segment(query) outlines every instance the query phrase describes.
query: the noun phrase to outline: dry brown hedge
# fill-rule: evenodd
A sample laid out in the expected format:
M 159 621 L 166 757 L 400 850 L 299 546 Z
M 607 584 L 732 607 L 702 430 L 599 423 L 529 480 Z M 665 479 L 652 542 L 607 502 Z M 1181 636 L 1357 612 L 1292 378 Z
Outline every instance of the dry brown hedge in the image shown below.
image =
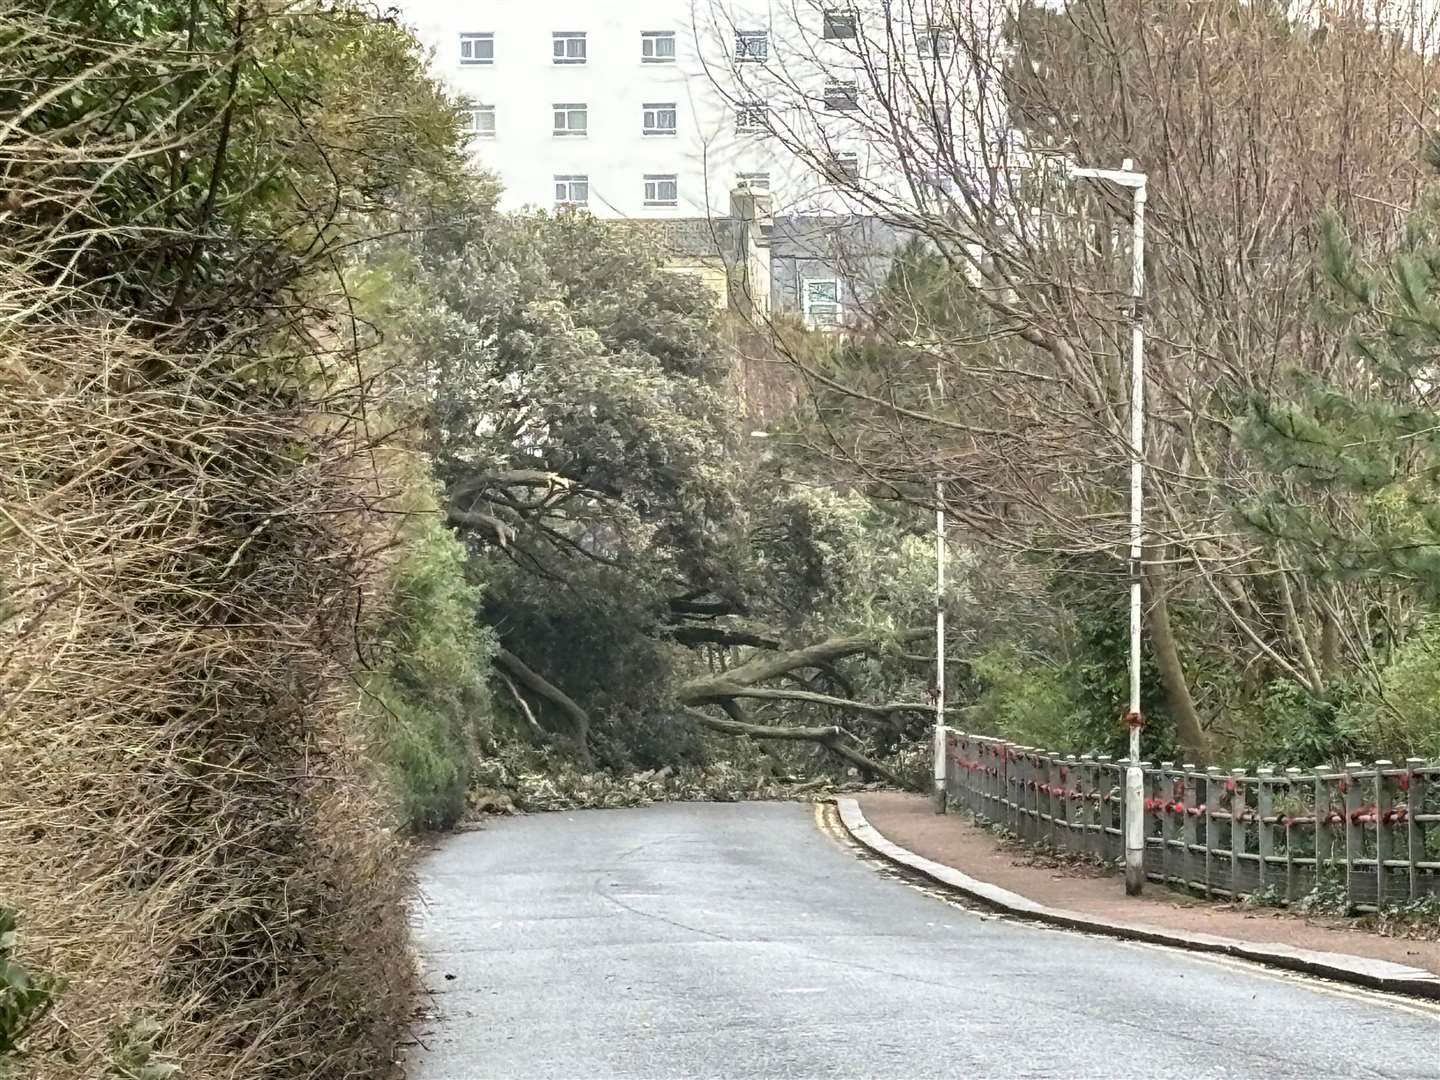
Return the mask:
M 356 732 L 355 637 L 379 578 L 373 456 L 357 416 L 360 389 L 309 359 L 306 380 L 282 392 L 249 380 L 233 352 L 165 356 L 92 313 L 19 316 L 32 283 L 0 279 L 0 904 L 21 909 L 26 963 L 70 982 L 53 1016 L 31 1041 L 30 1073 L 38 1078 L 100 1076 L 113 1035 L 140 1016 L 158 1020 L 186 1078 L 344 1077 L 380 1075 L 410 1002 L 403 915 L 404 871 L 386 802 L 372 782 Z

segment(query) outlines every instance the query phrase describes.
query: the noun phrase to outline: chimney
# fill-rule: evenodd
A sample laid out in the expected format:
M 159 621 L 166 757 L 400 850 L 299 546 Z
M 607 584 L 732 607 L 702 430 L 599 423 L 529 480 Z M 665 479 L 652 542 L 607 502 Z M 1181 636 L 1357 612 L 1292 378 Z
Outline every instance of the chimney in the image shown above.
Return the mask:
M 742 224 L 742 228 L 746 225 L 757 225 L 767 238 L 773 222 L 771 193 L 767 190 L 752 188 L 748 182 L 742 181 L 732 189 L 730 197 L 730 212 L 732 217 Z
M 730 197 L 731 220 L 736 233 L 736 247 L 733 265 L 730 269 L 730 307 L 748 320 L 763 321 L 770 313 L 771 271 L 770 235 L 773 227 L 771 192 L 750 187 L 748 183 L 742 182 L 732 189 Z

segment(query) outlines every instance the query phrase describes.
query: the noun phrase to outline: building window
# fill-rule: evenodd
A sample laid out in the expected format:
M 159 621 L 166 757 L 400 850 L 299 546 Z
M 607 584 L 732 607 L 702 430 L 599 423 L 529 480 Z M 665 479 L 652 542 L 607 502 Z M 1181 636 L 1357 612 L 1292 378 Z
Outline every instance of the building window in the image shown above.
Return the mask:
M 853 9 L 846 7 L 826 7 L 823 12 L 823 38 L 827 40 L 855 39 L 857 35 L 857 19 Z
M 839 324 L 843 313 L 840 301 L 839 282 L 835 279 L 805 279 L 803 283 L 803 313 L 806 323 L 813 328 L 822 328 L 833 327 Z
M 494 61 L 494 33 L 461 33 L 460 38 L 460 64 L 465 65 L 492 65 Z
M 554 179 L 555 191 L 555 200 L 557 205 L 588 205 L 589 188 L 587 175 L 556 175 Z
M 572 65 L 585 64 L 587 59 L 587 49 L 586 34 L 582 32 L 553 32 L 552 39 L 553 63 L 559 65 Z
M 743 134 L 763 134 L 769 131 L 769 113 L 767 104 L 763 101 L 751 101 L 740 104 L 737 108 L 737 132 Z
M 641 33 L 642 63 L 674 63 L 676 58 L 676 34 L 672 31 L 647 31 Z
M 553 134 L 558 137 L 584 137 L 588 132 L 588 105 L 581 103 L 558 103 L 553 106 Z
M 828 81 L 825 86 L 823 94 L 824 105 L 826 109 L 838 111 L 846 111 L 858 109 L 858 89 L 856 81 Z
M 465 110 L 466 132 L 473 136 L 480 138 L 494 138 L 496 134 L 495 113 L 495 106 L 472 106 Z
M 853 151 L 845 151 L 833 154 L 826 162 L 823 170 L 825 177 L 830 183 L 838 185 L 852 185 L 858 182 L 860 175 L 858 153 Z
M 922 174 L 924 184 L 938 194 L 947 195 L 953 194 L 957 189 L 957 185 L 951 173 L 944 168 L 936 167 L 925 168 Z
M 747 31 L 737 30 L 735 34 L 735 62 L 740 63 L 750 62 L 763 63 L 768 59 L 768 31 L 764 30 Z
M 956 47 L 956 33 L 952 28 L 934 25 L 922 28 L 919 43 L 923 55 L 937 60 L 947 60 L 954 55 Z
M 764 190 L 770 190 L 771 176 L 769 172 L 742 172 L 736 174 L 736 184 L 747 186 L 753 189 Z
M 677 176 L 673 174 L 644 176 L 644 206 L 651 207 L 674 206 L 678 204 L 678 187 Z
M 643 135 L 675 135 L 677 131 L 677 104 L 672 103 L 648 103 L 643 105 Z

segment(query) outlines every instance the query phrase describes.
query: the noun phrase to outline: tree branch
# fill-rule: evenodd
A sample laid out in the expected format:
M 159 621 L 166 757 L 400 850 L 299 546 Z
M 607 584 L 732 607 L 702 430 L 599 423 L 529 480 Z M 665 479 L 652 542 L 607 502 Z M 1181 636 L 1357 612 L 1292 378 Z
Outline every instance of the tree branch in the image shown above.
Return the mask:
M 731 695 L 724 691 L 717 695 L 709 691 L 715 686 L 749 686 L 775 678 L 797 669 L 822 666 L 832 661 L 854 655 L 883 651 L 890 641 L 868 636 L 831 638 L 812 645 L 771 656 L 757 657 L 725 673 L 723 677 L 693 680 L 681 686 L 679 694 L 681 702 L 692 703 Z M 900 642 L 914 641 L 929 635 L 933 630 L 928 626 L 903 630 L 895 639 Z
M 803 741 L 815 742 L 872 776 L 878 776 L 901 788 L 910 787 L 897 773 L 863 754 L 852 745 L 852 737 L 840 727 L 791 727 L 760 725 L 737 719 L 729 719 L 713 716 L 695 709 L 686 708 L 686 714 L 702 725 L 720 733 L 764 740 Z M 744 715 L 731 701 L 732 715 Z
M 810 691 L 715 685 L 712 693 L 702 700 L 707 702 L 738 698 L 790 701 L 830 706 L 887 719 L 895 712 L 910 712 L 933 713 L 935 706 L 920 702 L 896 702 L 880 704 L 867 703 Z
M 779 650 L 782 644 L 777 640 L 743 630 L 706 626 L 683 626 L 674 628 L 670 632 L 676 641 L 690 647 L 695 647 L 702 644 L 712 644 L 726 646 L 748 646 L 769 650 Z
M 551 739 L 551 735 L 540 724 L 534 712 L 517 688 L 511 678 L 502 672 L 498 672 L 500 680 L 506 687 L 520 709 L 535 737 L 542 743 L 548 743 Z
M 554 705 L 569 719 L 575 739 L 582 754 L 588 759 L 588 732 L 590 724 L 588 715 L 573 699 L 529 667 L 514 654 L 503 648 L 498 648 L 494 658 L 494 664 L 525 687 Z

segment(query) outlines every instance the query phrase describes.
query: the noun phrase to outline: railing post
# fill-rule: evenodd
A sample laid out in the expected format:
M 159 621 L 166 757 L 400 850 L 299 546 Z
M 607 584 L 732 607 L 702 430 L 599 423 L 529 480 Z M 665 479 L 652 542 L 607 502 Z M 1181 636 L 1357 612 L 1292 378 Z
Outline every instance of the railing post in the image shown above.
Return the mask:
M 1246 779 L 1244 769 L 1231 770 L 1230 781 L 1234 791 L 1229 791 L 1230 833 L 1230 893 L 1232 900 L 1240 897 L 1243 877 L 1243 859 L 1247 829 L 1245 821 L 1246 800 L 1245 793 Z
M 1198 832 L 1197 808 L 1199 804 L 1197 797 L 1200 783 L 1196 763 L 1182 763 L 1182 789 L 1180 801 L 1182 808 L 1181 833 L 1183 843 L 1181 880 L 1187 888 L 1193 888 L 1195 881 L 1194 866 Z
M 1297 899 L 1297 887 L 1294 859 L 1294 840 L 1292 816 L 1287 814 L 1284 825 L 1285 847 L 1285 898 L 1288 904 Z M 1300 787 L 1302 774 L 1300 768 L 1286 768 L 1285 788 L 1288 799 L 1293 804 Z
M 1060 812 L 1066 802 L 1060 792 L 1060 770 L 1065 767 L 1061 764 L 1061 753 L 1056 750 L 1045 750 L 1045 782 L 1050 788 L 1050 845 L 1059 852 L 1064 846 L 1064 838 L 1060 830 Z
M 1100 862 L 1110 863 L 1110 819 L 1112 815 L 1113 807 L 1110 803 L 1110 783 L 1115 778 L 1109 754 L 1103 752 L 1099 759 L 1099 763 L 1097 775 L 1096 792 L 1100 797 L 1093 801 L 1100 813 Z
M 1003 820 L 1000 784 L 1003 775 L 999 743 L 992 743 L 988 744 L 987 752 L 989 760 L 986 773 L 986 817 L 992 821 L 999 822 Z
M 1344 815 L 1346 895 L 1348 903 L 1353 904 L 1358 893 L 1358 875 L 1355 864 L 1363 858 L 1364 836 L 1363 826 L 1357 819 L 1361 806 L 1360 771 L 1364 766 L 1359 762 L 1346 762 L 1346 776 L 1342 782 L 1344 786 Z
M 1162 849 L 1161 870 L 1162 881 L 1169 882 L 1180 877 L 1184 866 L 1178 866 L 1175 847 L 1175 818 L 1170 810 L 1176 798 L 1173 761 L 1162 761 L 1157 779 L 1157 788 L 1154 797 L 1158 805 L 1157 812 L 1160 816 Z
M 1205 787 L 1204 813 L 1205 831 L 1205 863 L 1204 894 L 1208 899 L 1213 893 L 1214 861 L 1217 848 L 1215 832 L 1215 801 L 1223 795 L 1223 787 L 1219 781 L 1220 771 L 1218 767 L 1211 766 L 1206 768 Z
M 955 733 L 946 728 L 943 732 L 943 750 L 945 757 L 945 773 L 944 782 L 946 786 L 947 804 L 950 798 L 957 798 L 961 789 L 960 782 L 953 764 L 956 753 L 956 740 Z
M 1149 878 L 1148 853 L 1155 845 L 1151 842 L 1155 837 L 1158 812 L 1155 808 L 1160 790 L 1161 783 L 1159 770 L 1155 762 L 1140 760 L 1139 765 L 1142 781 L 1141 797 L 1138 801 L 1141 809 L 1142 819 L 1140 846 L 1142 879 Z M 1164 880 L 1163 848 L 1161 853 L 1160 878 Z
M 1081 850 L 1076 843 L 1076 803 L 1072 794 L 1076 780 L 1076 757 L 1070 752 L 1060 759 L 1060 804 L 1066 815 L 1066 851 L 1075 852 Z
M 1331 799 L 1330 782 L 1323 776 L 1324 768 L 1317 768 L 1314 783 L 1315 849 L 1315 885 L 1319 884 L 1322 876 L 1333 862 L 1335 849 L 1335 833 L 1330 819 L 1331 813 Z
M 958 792 L 959 804 L 962 810 L 974 811 L 976 778 L 973 769 L 969 766 L 973 762 L 977 744 L 974 736 L 967 733 L 961 738 L 958 759 L 950 763 L 950 769 L 960 777 L 960 786 Z
M 1077 790 L 1080 796 L 1080 810 L 1082 826 L 1082 853 L 1092 856 L 1096 854 L 1094 825 L 1096 821 L 1095 803 L 1091 796 L 1095 789 L 1094 778 L 1095 772 L 1094 755 L 1090 753 L 1079 755 Z
M 990 743 L 985 740 L 978 740 L 976 750 L 977 774 L 976 784 L 977 792 L 976 798 L 977 816 L 988 818 L 990 787 L 990 777 L 988 760 L 990 755 Z
M 983 817 L 986 809 L 987 775 L 985 765 L 986 743 L 976 738 L 971 759 L 973 766 L 971 807 L 972 813 L 978 817 Z
M 1004 819 L 1006 826 L 1013 833 L 1015 829 L 1015 820 L 1013 810 L 1011 779 L 1011 745 L 1006 741 L 1000 744 L 1001 756 L 1001 769 Z
M 1007 823 L 1010 830 L 1017 837 L 1023 835 L 1022 830 L 1021 799 L 1023 794 L 1022 781 L 1022 768 L 1016 745 L 1007 742 L 1005 747 L 1007 776 Z
M 1424 834 L 1425 824 L 1418 819 L 1423 812 L 1427 778 L 1425 774 L 1419 771 L 1425 764 L 1422 758 L 1407 758 L 1405 762 L 1407 771 L 1406 804 L 1409 874 L 1409 894 L 1411 901 L 1421 898 L 1419 864 L 1425 860 L 1425 841 Z
M 1390 816 L 1392 805 L 1390 781 L 1385 772 L 1393 768 L 1393 762 L 1387 759 L 1376 759 L 1375 764 L 1375 774 L 1373 790 L 1374 799 L 1373 804 L 1376 834 L 1376 908 L 1383 908 L 1387 900 L 1389 869 L 1386 863 L 1391 859 L 1393 837 Z
M 1021 772 L 1022 818 L 1021 836 L 1028 842 L 1034 842 L 1038 837 L 1035 827 L 1035 789 L 1034 785 L 1035 767 L 1032 747 L 1022 746 L 1016 749 L 1020 757 Z
M 1259 859 L 1258 880 L 1258 891 L 1263 894 L 1272 882 L 1270 860 L 1274 854 L 1275 823 L 1274 818 L 1274 776 L 1272 768 L 1262 767 L 1257 770 L 1257 785 L 1256 808 Z

